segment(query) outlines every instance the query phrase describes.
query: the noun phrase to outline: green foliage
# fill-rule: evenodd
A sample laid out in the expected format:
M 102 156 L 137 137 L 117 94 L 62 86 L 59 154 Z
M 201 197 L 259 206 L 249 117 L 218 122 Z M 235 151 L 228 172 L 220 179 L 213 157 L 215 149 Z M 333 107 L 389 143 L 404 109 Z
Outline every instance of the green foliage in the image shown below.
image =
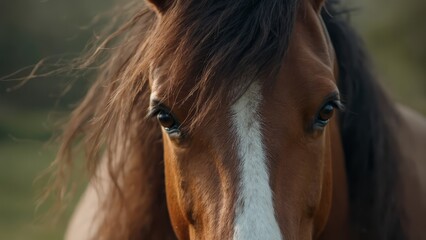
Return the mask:
M 46 168 L 50 163 L 54 157 L 54 149 L 47 147 L 46 143 L 50 137 L 51 131 L 46 125 L 47 111 L 19 111 L 2 109 L 2 118 L 0 118 L 0 131 L 2 131 L 0 142 L 0 239 L 61 239 L 65 228 L 65 221 L 68 217 L 69 213 L 64 215 L 64 218 L 55 225 L 50 221 L 46 221 L 45 216 L 49 218 L 53 215 L 47 215 L 46 208 L 36 213 L 36 200 L 46 182 L 46 181 L 35 182 L 35 180 Z
M 53 76 L 48 78 L 38 78 L 9 93 L 6 89 L 18 85 L 20 81 L 0 81 L 0 239 L 21 240 L 31 239 L 36 240 L 62 239 L 72 208 L 68 209 L 57 222 L 51 219 L 56 216 L 48 213 L 48 208 L 54 204 L 50 198 L 43 206 L 36 211 L 37 200 L 48 180 L 43 178 L 39 181 L 35 181 L 49 165 L 54 158 L 56 147 L 47 143 L 51 137 L 57 121 L 68 114 L 71 105 L 83 96 L 88 83 L 82 77 L 75 85 L 72 90 L 65 95 L 61 95 L 69 84 L 71 77 Z M 112 0 L 46 0 L 17 0 L 0 2 L 0 78 L 18 70 L 37 63 L 42 58 L 49 57 L 54 60 L 46 61 L 50 64 L 55 63 L 61 58 L 70 59 L 79 55 L 87 43 L 96 33 L 99 24 L 94 24 L 87 28 L 95 15 L 103 12 L 111 6 Z M 29 73 L 28 69 L 13 77 L 22 77 Z M 52 70 L 61 65 L 53 65 Z
M 29 75 L 32 67 L 39 61 L 47 58 L 45 71 L 57 69 L 70 60 L 80 55 L 90 39 L 97 35 L 104 22 L 100 21 L 93 21 L 97 15 L 102 14 L 112 6 L 112 0 L 18 0 L 14 1 L 0 1 L 0 78 L 19 70 L 22 70 L 20 74 L 15 74 L 9 79 Z M 22 108 L 41 108 L 50 109 L 60 101 L 60 107 L 66 107 L 69 103 L 74 103 L 83 95 L 87 82 L 82 76 L 77 76 L 80 80 L 69 93 L 63 96 L 63 92 L 68 88 L 71 77 L 58 75 L 47 78 L 37 78 L 9 93 L 7 89 L 19 84 L 19 81 L 0 81 L 0 103 Z
M 390 92 L 392 97 L 396 100 L 426 114 L 426 28 L 424 24 L 424 13 L 426 10 L 426 2 L 421 0 L 412 0 L 408 1 L 396 0 L 363 0 L 352 4 L 361 8 L 353 14 L 354 22 L 364 39 L 373 59 L 377 74 L 383 84 Z

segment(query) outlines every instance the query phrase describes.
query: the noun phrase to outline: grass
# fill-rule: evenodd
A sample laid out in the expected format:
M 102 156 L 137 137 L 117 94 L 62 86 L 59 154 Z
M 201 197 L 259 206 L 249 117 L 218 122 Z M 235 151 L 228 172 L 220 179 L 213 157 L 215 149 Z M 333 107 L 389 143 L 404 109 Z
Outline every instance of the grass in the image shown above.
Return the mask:
M 70 210 L 66 211 L 60 219 L 56 222 L 50 220 L 51 216 L 47 214 L 48 205 L 53 202 L 49 201 L 36 212 L 36 201 L 46 183 L 45 181 L 34 182 L 35 180 L 49 165 L 54 157 L 54 147 L 47 147 L 46 144 L 50 137 L 52 131 L 47 126 L 48 111 L 24 111 L 0 109 L 0 239 L 19 240 L 24 240 L 28 239 L 37 240 L 62 239 L 65 229 L 67 221 L 70 215 Z

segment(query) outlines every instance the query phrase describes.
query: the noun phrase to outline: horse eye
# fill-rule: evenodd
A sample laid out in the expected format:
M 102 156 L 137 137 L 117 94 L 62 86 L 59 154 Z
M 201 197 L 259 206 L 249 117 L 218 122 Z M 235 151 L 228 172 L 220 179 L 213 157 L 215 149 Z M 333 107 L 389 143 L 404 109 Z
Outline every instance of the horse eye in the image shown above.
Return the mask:
M 176 126 L 176 122 L 173 116 L 169 113 L 162 111 L 160 111 L 157 115 L 157 119 L 162 126 L 167 130 L 172 128 Z
M 324 127 L 328 124 L 329 120 L 333 117 L 334 113 L 335 107 L 332 103 L 327 103 L 329 104 L 324 105 L 318 114 L 316 121 L 316 125 L 320 127 Z
M 331 104 L 326 104 L 321 110 L 319 114 L 318 118 L 323 121 L 327 121 L 333 117 L 334 111 L 334 106 Z

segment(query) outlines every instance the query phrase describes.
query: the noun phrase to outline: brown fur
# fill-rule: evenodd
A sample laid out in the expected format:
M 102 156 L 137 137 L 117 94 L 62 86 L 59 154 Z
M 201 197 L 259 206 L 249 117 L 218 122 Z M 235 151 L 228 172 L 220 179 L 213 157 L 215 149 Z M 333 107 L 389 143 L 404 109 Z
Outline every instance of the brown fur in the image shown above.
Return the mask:
M 164 95 L 180 108 L 190 99 L 192 103 L 187 112 L 188 132 L 196 129 L 207 116 L 224 105 L 223 100 L 235 101 L 255 79 L 263 79 L 265 86 L 271 86 L 281 68 L 295 23 L 296 11 L 300 5 L 298 1 L 237 1 L 201 0 L 197 1 L 177 1 L 167 6 L 167 10 L 155 15 L 144 6 L 140 6 L 131 20 L 120 29 L 111 35 L 102 46 L 117 42 L 97 80 L 83 101 L 73 114 L 63 136 L 63 143 L 56 162 L 59 167 L 58 176 L 62 176 L 71 162 L 71 151 L 73 142 L 82 137 L 86 147 L 89 168 L 96 178 L 95 170 L 105 156 L 112 184 L 106 189 L 107 197 L 99 204 L 107 211 L 97 234 L 98 239 L 174 239 L 166 204 L 162 137 L 157 123 L 145 117 L 151 88 L 152 66 L 167 65 L 167 77 L 172 84 L 168 84 Z M 389 131 L 397 119 L 391 103 L 371 76 L 366 66 L 358 63 L 366 57 L 358 58 L 361 47 L 347 38 L 352 35 L 341 31 L 341 26 L 323 12 L 339 62 L 339 86 L 349 109 L 339 118 L 346 163 L 338 162 L 338 169 L 343 170 L 346 164 L 346 173 L 332 173 L 344 182 L 337 189 L 344 191 L 349 188 L 349 199 L 333 195 L 333 201 L 338 201 L 346 212 L 350 207 L 352 230 L 363 239 L 402 239 L 403 235 L 400 223 L 401 210 L 396 198 L 398 148 L 394 147 L 394 133 Z M 316 228 L 299 234 L 319 234 L 326 227 L 331 194 L 329 188 L 319 203 L 314 202 L 306 214 L 314 218 Z M 282 180 L 290 174 L 273 174 L 276 189 L 280 189 Z M 329 184 L 330 165 L 335 163 L 327 162 L 323 165 L 326 177 L 319 180 Z M 342 158 L 342 150 L 324 153 L 328 157 Z M 352 111 L 368 116 L 354 123 Z M 88 62 L 102 55 L 102 51 L 96 49 Z M 340 138 L 329 139 L 336 145 L 340 146 Z M 337 123 L 333 122 L 333 137 L 337 134 Z M 317 214 L 315 203 L 322 206 Z M 353 43 L 352 49 L 341 45 Z M 316 24 L 312 32 L 318 33 L 319 29 Z M 340 215 L 331 209 L 332 217 Z M 344 184 L 347 173 L 349 185 Z M 180 98 L 182 92 L 189 97 Z M 343 227 L 335 221 L 333 226 Z M 346 223 L 345 215 L 339 217 Z M 299 222 L 290 222 L 296 227 Z M 284 222 L 289 221 L 284 218 L 278 220 Z M 298 199 L 292 199 L 298 205 Z M 384 221 L 383 227 L 378 225 Z

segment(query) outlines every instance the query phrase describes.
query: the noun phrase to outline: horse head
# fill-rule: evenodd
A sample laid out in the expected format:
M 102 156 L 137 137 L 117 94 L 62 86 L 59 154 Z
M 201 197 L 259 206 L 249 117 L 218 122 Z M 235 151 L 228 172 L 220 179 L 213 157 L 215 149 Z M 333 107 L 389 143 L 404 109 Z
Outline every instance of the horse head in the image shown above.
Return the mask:
M 313 236 L 318 236 L 325 228 L 331 207 L 332 191 L 332 165 L 342 166 L 343 158 L 337 118 L 332 116 L 342 108 L 339 91 L 337 86 L 338 72 L 334 50 L 320 16 L 322 1 L 308 1 L 296 2 L 291 8 L 289 3 L 243 1 L 240 5 L 226 1 L 214 1 L 214 8 L 205 7 L 213 1 L 149 1 L 157 16 L 157 23 L 148 45 L 150 99 L 149 116 L 156 118 L 161 128 L 163 144 L 167 202 L 172 226 L 179 239 L 308 239 Z M 283 12 L 279 5 L 287 5 L 287 12 Z M 263 15 L 269 15 L 271 19 L 265 19 Z
M 88 161 L 95 171 L 77 216 L 72 222 L 69 233 L 82 231 L 79 214 L 90 208 L 94 227 L 86 226 L 87 234 L 100 239 L 270 239 L 403 239 L 402 209 L 398 186 L 400 180 L 398 168 L 402 152 L 397 140 L 401 124 L 399 114 L 370 71 L 368 59 L 360 41 L 355 33 L 335 9 L 338 0 L 265 0 L 261 1 L 243 0 L 149 0 L 147 6 L 135 7 L 133 17 L 107 39 L 89 58 L 89 63 L 96 57 L 102 58 L 102 50 L 111 43 L 118 42 L 101 70 L 97 80 L 74 113 L 64 134 L 64 141 L 58 157 L 60 171 L 69 162 L 73 143 L 82 132 L 88 151 Z M 93 189 L 97 179 L 102 190 L 96 199 Z M 421 233 L 420 226 L 413 234 Z

